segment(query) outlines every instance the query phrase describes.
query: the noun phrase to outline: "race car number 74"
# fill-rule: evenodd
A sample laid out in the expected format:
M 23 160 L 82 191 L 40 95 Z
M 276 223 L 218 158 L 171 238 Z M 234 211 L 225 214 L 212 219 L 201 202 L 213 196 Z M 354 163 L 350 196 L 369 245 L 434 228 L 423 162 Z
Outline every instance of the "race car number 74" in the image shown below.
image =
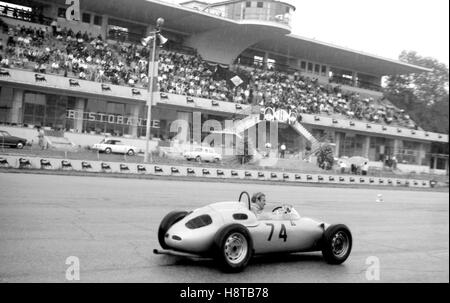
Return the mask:
M 281 228 L 279 234 L 279 238 L 284 240 L 285 243 L 287 239 L 287 234 L 285 225 L 283 224 L 281 224 Z M 275 225 L 271 223 L 266 223 L 266 225 L 271 227 L 270 233 L 268 239 L 266 240 L 271 241 L 275 227 Z

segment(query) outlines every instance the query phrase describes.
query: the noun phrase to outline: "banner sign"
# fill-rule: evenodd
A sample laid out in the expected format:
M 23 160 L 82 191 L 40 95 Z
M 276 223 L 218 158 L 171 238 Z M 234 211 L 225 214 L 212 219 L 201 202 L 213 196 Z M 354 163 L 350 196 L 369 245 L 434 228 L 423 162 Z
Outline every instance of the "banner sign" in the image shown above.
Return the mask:
M 230 79 L 230 80 L 233 84 L 237 87 L 243 83 L 245 82 L 237 75 Z
M 77 120 L 81 119 L 86 121 L 97 122 L 102 122 L 110 124 L 114 124 L 134 126 L 146 126 L 147 120 L 133 116 L 125 116 L 112 114 L 108 114 L 92 112 L 86 112 L 75 110 L 67 110 L 66 117 L 68 119 L 72 119 Z M 159 120 L 152 120 L 152 128 L 159 128 L 160 122 Z
M 274 110 L 273 108 L 269 107 L 268 107 L 263 110 L 264 116 L 264 120 L 269 121 L 274 121 L 274 120 L 290 124 L 294 124 L 297 120 L 297 114 L 295 111 L 291 111 L 291 110 L 287 111 L 283 109 Z

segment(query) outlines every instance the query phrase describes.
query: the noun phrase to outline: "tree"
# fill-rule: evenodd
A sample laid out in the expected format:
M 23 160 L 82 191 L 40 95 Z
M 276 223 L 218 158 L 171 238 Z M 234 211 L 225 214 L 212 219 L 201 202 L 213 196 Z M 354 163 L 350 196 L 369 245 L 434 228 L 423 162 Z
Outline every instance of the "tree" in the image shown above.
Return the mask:
M 404 51 L 399 55 L 399 60 L 411 64 L 421 66 L 432 70 L 429 72 L 417 73 L 405 75 L 398 75 L 390 76 L 387 80 L 387 85 L 385 91 L 385 97 L 389 100 L 396 106 L 405 110 L 418 125 L 426 130 L 435 132 L 448 133 L 449 116 L 448 112 L 449 94 L 449 70 L 447 66 L 435 59 L 427 57 L 422 57 L 413 51 Z
M 323 143 L 320 147 L 319 151 L 317 153 L 317 163 L 319 167 L 323 169 L 328 170 L 332 169 L 334 161 L 334 153 L 333 149 L 331 145 L 327 143 Z

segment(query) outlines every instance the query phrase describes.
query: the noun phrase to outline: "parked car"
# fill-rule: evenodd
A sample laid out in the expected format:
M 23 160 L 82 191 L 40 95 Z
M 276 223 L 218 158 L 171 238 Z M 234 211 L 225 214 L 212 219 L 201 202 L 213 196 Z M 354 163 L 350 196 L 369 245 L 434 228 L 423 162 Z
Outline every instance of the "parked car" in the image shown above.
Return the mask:
M 183 154 L 184 158 L 188 160 L 189 161 L 194 160 L 198 162 L 204 161 L 211 162 L 219 162 L 222 160 L 222 156 L 218 153 L 212 148 L 208 147 L 203 147 L 199 146 L 201 147 L 195 147 L 192 151 L 188 151 Z
M 22 138 L 10 135 L 7 131 L 0 130 L 0 146 L 13 147 L 20 149 L 21 149 L 27 144 L 27 140 L 24 138 Z
M 135 155 L 138 150 L 135 146 L 122 143 L 120 140 L 114 139 L 103 139 L 102 141 L 92 146 L 92 149 L 97 150 L 100 152 L 105 152 L 106 154 L 117 153 L 126 154 L 130 156 L 131 156 Z
M 238 201 L 223 202 L 215 203 L 190 211 L 172 211 L 163 218 L 158 230 L 158 239 L 162 249 L 154 249 L 154 253 L 179 256 L 213 258 L 222 269 L 229 272 L 238 272 L 243 270 L 254 255 L 262 255 L 276 253 L 291 253 L 321 251 L 325 261 L 330 264 L 341 264 L 349 257 L 352 246 L 352 236 L 348 227 L 342 223 L 333 225 L 305 217 L 301 217 L 291 205 L 283 204 L 276 206 L 269 217 L 258 219 L 251 209 L 250 195 L 246 192 L 242 192 Z M 248 202 L 242 201 L 244 195 L 248 196 Z

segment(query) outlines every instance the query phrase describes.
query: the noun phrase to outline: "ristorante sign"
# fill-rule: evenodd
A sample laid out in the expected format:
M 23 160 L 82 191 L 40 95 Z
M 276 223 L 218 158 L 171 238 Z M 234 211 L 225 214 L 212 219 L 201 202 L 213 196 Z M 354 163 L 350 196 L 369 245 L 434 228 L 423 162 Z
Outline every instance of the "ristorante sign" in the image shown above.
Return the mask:
M 134 126 L 146 126 L 147 120 L 133 116 L 127 116 L 112 114 L 108 114 L 92 112 L 87 112 L 75 110 L 67 110 L 66 117 L 67 119 L 82 120 L 94 122 L 101 122 L 105 123 L 114 124 Z M 152 127 L 157 128 L 159 127 L 159 120 L 152 120 Z

